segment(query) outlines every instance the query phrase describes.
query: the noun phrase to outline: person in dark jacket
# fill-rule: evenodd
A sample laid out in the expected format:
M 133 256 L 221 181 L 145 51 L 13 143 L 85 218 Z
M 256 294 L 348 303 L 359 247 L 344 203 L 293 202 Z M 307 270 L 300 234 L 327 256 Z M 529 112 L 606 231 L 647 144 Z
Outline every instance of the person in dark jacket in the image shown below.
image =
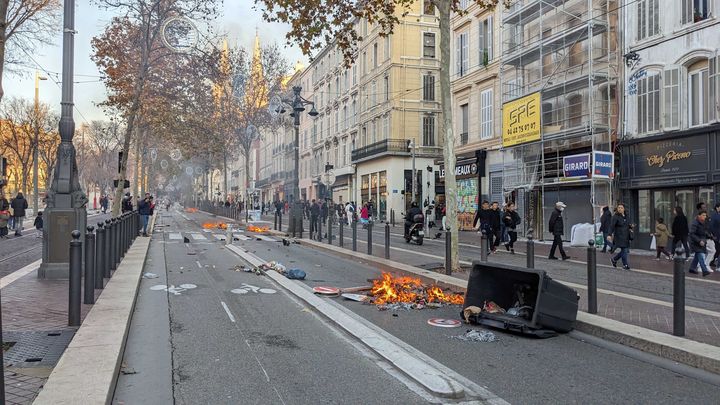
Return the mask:
M 689 234 L 690 242 L 690 246 L 694 254 L 694 256 L 689 269 L 689 273 L 698 274 L 697 267 L 700 266 L 702 270 L 703 277 L 708 276 L 711 272 L 706 265 L 705 260 L 706 250 L 708 235 L 708 231 L 706 227 L 707 212 L 701 210 L 692 224 Z
M 149 223 L 149 218 L 152 214 L 152 198 L 149 193 L 146 193 L 144 199 L 138 203 L 138 212 L 142 220 L 142 236 L 148 236 L 147 231 L 148 221 Z
M 612 253 L 612 244 L 608 242 L 607 238 L 609 234 L 610 227 L 612 215 L 608 206 L 602 207 L 602 214 L 600 220 L 600 231 L 602 234 L 604 243 L 602 251 L 604 254 L 609 247 Z
M 621 250 L 616 255 L 611 258 L 612 267 L 617 267 L 617 262 L 622 259 L 623 269 L 630 270 L 628 259 L 630 242 L 633 238 L 633 227 L 629 222 L 626 215 L 624 204 L 617 204 L 616 211 L 612 218 L 610 226 L 610 232 L 608 236 L 614 246 Z
M 15 232 L 15 236 L 22 236 L 23 226 L 24 217 L 26 216 L 26 210 L 28 207 L 28 202 L 24 197 L 22 192 L 18 192 L 17 196 L 13 200 L 11 203 L 11 207 L 13 210 L 14 226 Z
M 128 191 L 122 201 L 121 209 L 123 213 L 128 212 L 133 210 L 132 198 L 129 192 Z
M 478 231 L 485 234 L 488 239 L 488 246 L 492 246 L 492 230 L 491 225 L 493 212 L 490 208 L 489 202 L 486 200 L 482 202 L 480 209 L 476 211 L 473 221 L 473 228 Z
M 490 218 L 491 235 L 490 242 L 491 250 L 494 254 L 502 239 L 502 218 L 503 214 L 499 206 L 499 202 L 493 202 L 491 208 L 492 214 Z
M 720 254 L 720 203 L 716 203 L 712 214 L 710 219 L 710 232 L 712 235 L 715 249 L 715 253 L 711 261 L 711 265 L 716 266 L 718 257 Z
M 314 199 L 313 199 L 309 209 L 310 217 L 310 238 L 317 237 L 315 234 L 318 230 L 318 226 L 320 213 L 320 206 L 318 202 Z
M 673 240 L 671 248 L 671 253 L 675 256 L 675 250 L 678 243 L 682 243 L 685 250 L 686 259 L 689 259 L 690 251 L 688 244 L 688 239 L 689 231 L 688 222 L 681 206 L 676 206 L 674 210 L 675 216 L 671 226 L 671 233 L 673 236 Z
M 517 240 L 517 233 L 516 228 L 521 222 L 520 216 L 515 210 L 515 202 L 509 202 L 506 207 L 503 217 L 502 221 L 506 228 L 509 236 L 509 241 L 505 243 L 506 250 L 507 250 L 514 254 L 514 244 Z
M 563 260 L 569 259 L 569 257 L 564 250 L 562 237 L 564 233 L 564 225 L 562 213 L 567 206 L 562 202 L 557 202 L 555 205 L 555 209 L 551 215 L 548 225 L 549 225 L 549 230 L 553 235 L 553 241 L 549 256 L 549 260 L 558 260 L 554 253 L 558 247 Z
M 8 224 L 10 217 L 10 211 L 9 213 L 10 204 L 0 188 L 0 238 L 7 238 L 8 232 Z

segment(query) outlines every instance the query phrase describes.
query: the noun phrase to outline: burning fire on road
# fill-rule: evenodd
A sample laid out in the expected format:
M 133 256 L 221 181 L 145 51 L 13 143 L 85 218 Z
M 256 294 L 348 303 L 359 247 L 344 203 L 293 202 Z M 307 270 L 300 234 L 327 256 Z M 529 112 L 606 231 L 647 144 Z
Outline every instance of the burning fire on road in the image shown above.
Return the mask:
M 370 302 L 379 306 L 386 306 L 385 310 L 389 304 L 410 304 L 410 308 L 421 309 L 427 306 L 436 307 L 442 304 L 451 304 L 460 305 L 464 303 L 464 296 L 460 294 L 450 293 L 445 293 L 442 288 L 436 285 L 428 286 L 423 285 L 420 279 L 406 276 L 398 277 L 394 277 L 388 273 L 383 273 L 381 278 L 373 281 L 373 285 L 370 292 L 371 298 Z
M 203 229 L 227 229 L 227 224 L 221 222 L 217 223 L 207 222 L 202 224 Z
M 269 227 L 265 226 L 266 227 L 260 227 L 253 225 L 248 225 L 246 228 L 247 231 L 251 232 L 260 233 L 264 233 L 269 231 Z

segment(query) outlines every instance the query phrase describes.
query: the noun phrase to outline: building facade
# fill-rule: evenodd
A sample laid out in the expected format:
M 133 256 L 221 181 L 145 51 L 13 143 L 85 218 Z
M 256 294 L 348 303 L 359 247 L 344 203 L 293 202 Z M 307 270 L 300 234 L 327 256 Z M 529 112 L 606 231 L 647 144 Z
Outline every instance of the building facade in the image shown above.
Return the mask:
M 457 180 L 458 221 L 460 230 L 472 230 L 472 222 L 480 201 L 484 199 L 501 203 L 505 201 L 502 190 L 502 159 L 500 138 L 500 91 L 499 70 L 500 66 L 499 37 L 501 17 L 501 7 L 491 10 L 483 9 L 473 2 L 460 2 L 468 6 L 463 14 L 454 14 L 451 20 L 451 58 L 451 84 L 453 120 L 455 126 L 457 163 L 455 169 Z M 444 164 L 436 173 L 436 191 L 438 203 L 444 203 Z
M 598 221 L 601 207 L 612 202 L 613 173 L 594 174 L 593 166 L 598 152 L 611 156 L 618 131 L 619 100 L 616 96 L 617 80 L 620 73 L 619 1 L 610 0 L 574 0 L 560 1 L 518 0 L 502 12 L 501 75 L 501 95 L 503 106 L 502 155 L 502 185 L 505 198 L 519 202 L 524 208 L 520 213 L 525 223 L 534 228 L 536 237 L 551 237 L 546 222 L 558 200 L 569 205 L 565 212 L 565 235 L 570 235 L 570 227 L 577 223 L 592 223 Z
M 720 179 L 719 145 L 720 127 L 720 22 L 716 17 L 720 12 L 720 2 L 709 0 L 623 0 L 624 35 L 625 41 L 624 109 L 626 126 L 621 144 L 621 178 L 622 200 L 631 207 L 631 216 L 638 227 L 636 245 L 645 247 L 650 245 L 649 233 L 654 230 L 654 221 L 661 217 L 669 224 L 672 220 L 674 207 L 681 206 L 689 219 L 696 211 L 696 203 L 703 201 L 711 208 L 718 199 Z

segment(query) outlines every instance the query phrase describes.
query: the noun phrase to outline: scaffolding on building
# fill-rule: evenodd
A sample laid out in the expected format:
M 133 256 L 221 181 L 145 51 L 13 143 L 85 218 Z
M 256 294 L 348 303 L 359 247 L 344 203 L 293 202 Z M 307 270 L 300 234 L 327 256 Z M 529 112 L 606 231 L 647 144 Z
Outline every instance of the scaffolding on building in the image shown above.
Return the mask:
M 503 189 L 506 196 L 514 195 L 521 213 L 525 214 L 526 223 L 533 227 L 542 227 L 555 205 L 545 201 L 546 191 L 570 185 L 589 186 L 591 190 L 584 222 L 596 223 L 601 207 L 612 202 L 612 180 L 591 178 L 578 180 L 565 178 L 563 173 L 563 156 L 596 151 L 613 152 L 613 141 L 617 132 L 618 101 L 616 88 L 619 69 L 618 0 L 517 0 L 503 13 L 501 75 L 503 103 L 538 92 L 542 95 L 541 136 L 539 141 L 502 149 L 503 163 Z

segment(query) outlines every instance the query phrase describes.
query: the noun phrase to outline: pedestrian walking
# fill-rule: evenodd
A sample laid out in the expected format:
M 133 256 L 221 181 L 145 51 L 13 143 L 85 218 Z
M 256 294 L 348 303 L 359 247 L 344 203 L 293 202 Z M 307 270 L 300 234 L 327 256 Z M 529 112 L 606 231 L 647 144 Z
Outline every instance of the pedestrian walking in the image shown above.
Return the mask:
M 556 249 L 558 249 L 561 255 L 563 261 L 570 258 L 566 253 L 563 246 L 564 224 L 562 213 L 567 206 L 562 202 L 557 202 L 548 224 L 550 232 L 553 234 L 553 241 L 548 259 L 553 260 L 559 259 L 555 255 Z
M 147 228 L 149 220 L 150 215 L 152 215 L 152 198 L 149 193 L 146 193 L 144 199 L 138 203 L 138 212 L 142 220 L 142 236 L 148 237 Z
M 610 228 L 610 224 L 612 219 L 612 214 L 609 207 L 606 206 L 602 208 L 602 214 L 600 220 L 600 232 L 602 233 L 604 242 L 602 252 L 603 253 L 607 252 L 608 247 L 612 253 L 612 244 L 608 241 L 608 237 Z
M 7 238 L 8 234 L 8 223 L 11 216 L 9 211 L 10 205 L 9 201 L 0 190 L 0 238 Z
M 327 222 L 328 212 L 328 201 L 323 201 L 325 202 L 321 202 L 320 211 L 320 217 L 323 224 L 324 226 Z
M 481 205 L 481 209 L 476 211 L 473 221 L 473 228 L 479 232 L 484 233 L 488 240 L 488 246 L 492 246 L 493 233 L 491 225 L 492 217 L 493 213 L 487 200 L 484 200 Z
M 369 203 L 365 203 L 361 209 L 360 214 L 360 222 L 363 226 L 363 229 L 366 229 L 370 219 L 370 210 L 368 204 Z
M 132 199 L 131 195 L 128 191 L 122 201 L 121 210 L 123 213 L 132 211 L 133 209 Z
M 318 202 L 314 199 L 313 199 L 309 209 L 310 219 L 310 238 L 316 237 L 316 233 L 318 230 L 320 211 L 320 207 Z
M 509 240 L 505 244 L 506 250 L 514 254 L 514 244 L 517 240 L 517 233 L 516 228 L 521 222 L 520 216 L 515 210 L 515 202 L 509 202 L 506 206 L 503 216 L 502 222 L 505 227 L 507 231 Z
M 630 270 L 630 267 L 628 261 L 630 242 L 633 238 L 633 226 L 627 218 L 624 204 L 618 204 L 615 213 L 612 218 L 610 228 L 610 233 L 608 237 L 613 244 L 613 246 L 618 248 L 619 252 L 611 258 L 611 265 L 616 268 L 618 260 L 622 260 L 623 269 Z
M 26 215 L 26 210 L 28 207 L 28 202 L 24 197 L 22 192 L 18 192 L 18 193 L 11 203 L 11 207 L 13 211 L 13 217 L 15 233 L 15 236 L 22 236 L 23 226 L 23 222 Z
M 671 252 L 674 255 L 678 243 L 682 243 L 685 251 L 686 260 L 689 259 L 690 251 L 688 244 L 689 228 L 687 219 L 681 206 L 676 206 L 674 209 L 675 217 L 671 226 L 671 233 L 673 237 Z
M 655 234 L 651 234 L 656 238 L 656 260 L 660 260 L 661 254 L 664 254 L 668 260 L 672 260 L 671 253 L 667 252 L 666 247 L 671 236 L 670 232 L 666 224 L 664 224 L 664 219 L 659 217 L 656 221 L 655 230 Z
M 492 214 L 490 217 L 490 224 L 492 236 L 492 241 L 490 244 L 492 253 L 496 252 L 496 249 L 499 245 L 501 241 L 502 237 L 502 220 L 501 222 L 502 214 L 498 202 L 493 202 L 491 208 Z
M 347 224 L 350 227 L 353 219 L 354 209 L 353 205 L 349 202 L 347 202 L 345 208 L 345 212 Z
M 720 203 L 715 203 L 714 210 L 710 218 L 710 231 L 712 235 L 715 252 L 711 260 L 711 266 L 717 267 L 717 260 L 720 255 Z
M 42 233 L 44 225 L 43 216 L 43 212 L 39 211 L 36 216 L 35 220 L 34 221 L 34 226 L 35 228 L 38 232 L 36 237 L 38 238 L 42 238 L 43 237 Z
M 694 256 L 689 269 L 689 273 L 698 274 L 697 266 L 701 266 L 703 277 L 708 275 L 712 272 L 707 266 L 705 260 L 705 256 L 707 252 L 707 247 L 708 231 L 705 223 L 707 219 L 707 212 L 703 211 L 699 211 L 690 228 L 689 236 L 690 240 L 690 246 L 694 254 Z

